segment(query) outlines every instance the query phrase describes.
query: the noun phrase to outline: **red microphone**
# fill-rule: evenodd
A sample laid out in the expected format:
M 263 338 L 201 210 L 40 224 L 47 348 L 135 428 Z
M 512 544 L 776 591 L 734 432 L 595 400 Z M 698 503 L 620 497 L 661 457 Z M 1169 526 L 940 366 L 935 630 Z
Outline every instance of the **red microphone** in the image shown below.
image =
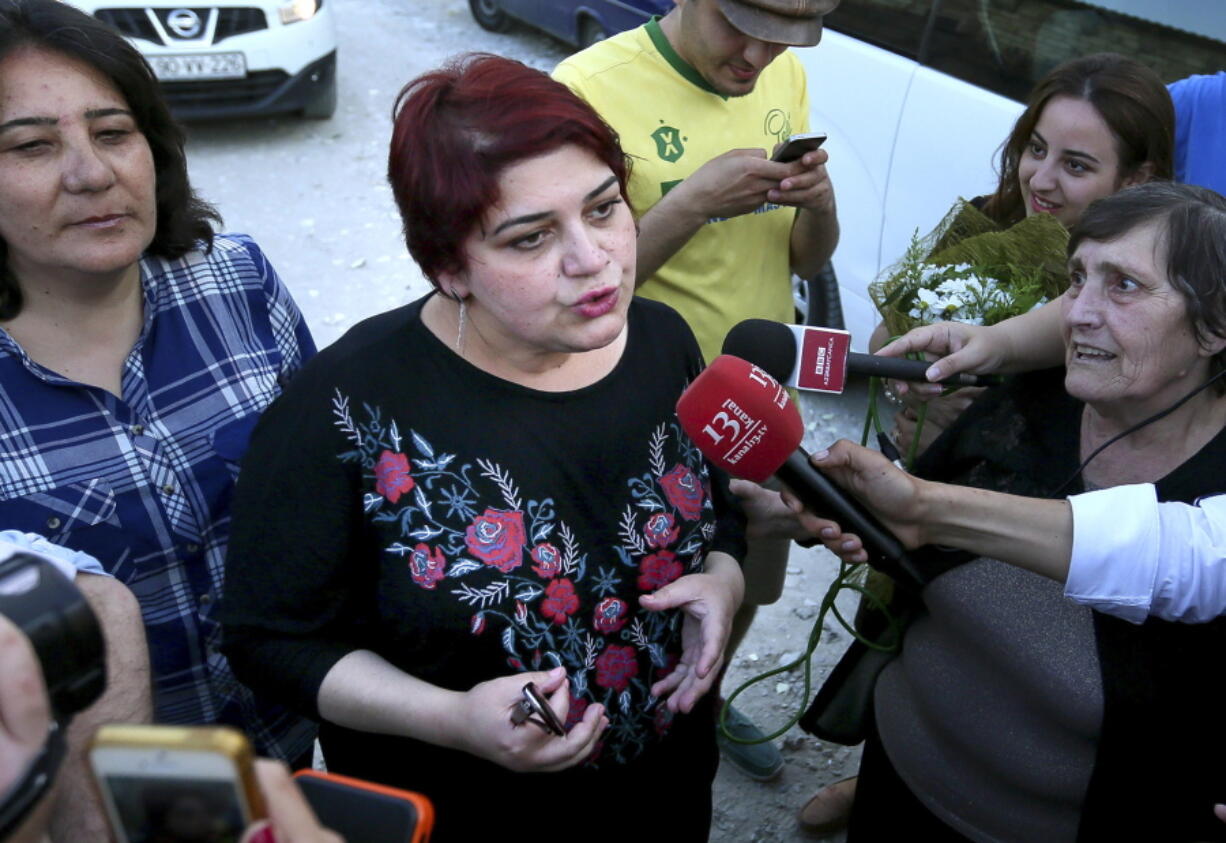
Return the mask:
M 803 423 L 786 390 L 764 370 L 737 357 L 721 355 L 697 377 L 681 396 L 676 407 L 683 429 L 712 462 L 732 475 L 762 484 L 800 445 L 803 435 Z
M 835 521 L 845 530 L 859 535 L 872 564 L 898 579 L 924 583 L 899 540 L 868 511 L 813 466 L 806 451 L 800 446 L 804 425 L 785 388 L 762 369 L 738 357 L 720 355 L 706 368 L 684 392 L 675 407 L 682 427 L 694 443 L 713 464 L 734 476 L 760 483 L 775 474 L 812 512 Z

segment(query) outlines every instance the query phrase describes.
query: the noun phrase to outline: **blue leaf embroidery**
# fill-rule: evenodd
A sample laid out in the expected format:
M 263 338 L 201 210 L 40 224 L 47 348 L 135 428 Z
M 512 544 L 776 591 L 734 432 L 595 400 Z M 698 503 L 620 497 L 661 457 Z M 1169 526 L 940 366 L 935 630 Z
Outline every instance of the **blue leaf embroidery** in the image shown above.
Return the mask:
M 428 457 L 432 458 L 434 457 L 434 453 L 433 449 L 428 442 L 415 431 L 412 431 L 412 438 L 417 449 Z

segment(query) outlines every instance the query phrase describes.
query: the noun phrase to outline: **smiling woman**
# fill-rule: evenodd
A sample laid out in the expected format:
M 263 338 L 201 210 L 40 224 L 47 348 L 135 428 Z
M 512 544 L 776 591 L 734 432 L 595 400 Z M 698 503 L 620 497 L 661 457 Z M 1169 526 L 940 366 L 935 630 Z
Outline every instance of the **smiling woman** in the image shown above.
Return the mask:
M 994 223 L 1004 228 L 1036 214 L 1050 213 L 1068 229 L 1075 225 L 1092 202 L 1132 185 L 1173 177 L 1175 109 L 1165 86 L 1152 70 L 1135 59 L 1115 53 L 1102 53 L 1069 60 L 1051 70 L 1036 84 L 1000 153 L 998 185 L 994 193 L 972 201 Z M 929 401 L 920 444 L 925 448 L 979 394 L 977 390 L 961 390 L 953 395 Z M 915 434 L 920 402 L 913 396 L 896 418 L 895 439 L 906 453 Z M 886 341 L 886 330 L 879 326 L 870 347 L 879 348 Z
M 704 840 L 708 834 L 716 754 L 710 689 L 717 675 L 731 616 L 742 595 L 743 524 L 728 502 L 727 480 L 708 465 L 676 423 L 675 400 L 702 366 L 695 339 L 678 314 L 660 304 L 634 299 L 635 226 L 625 198 L 626 162 L 614 134 L 581 99 L 540 72 L 495 56 L 469 56 L 411 82 L 399 96 L 388 172 L 411 252 L 437 289 L 417 302 L 360 324 L 316 359 L 257 429 L 236 505 L 236 545 L 227 569 L 226 650 L 247 682 L 323 721 L 321 740 L 328 769 L 423 792 L 436 803 L 437 841 L 491 840 L 548 794 L 543 823 L 585 840 L 621 840 L 637 832 L 655 839 Z M 552 736 L 518 714 L 529 681 L 545 693 L 567 732 Z M 670 809 L 637 814 L 647 798 Z

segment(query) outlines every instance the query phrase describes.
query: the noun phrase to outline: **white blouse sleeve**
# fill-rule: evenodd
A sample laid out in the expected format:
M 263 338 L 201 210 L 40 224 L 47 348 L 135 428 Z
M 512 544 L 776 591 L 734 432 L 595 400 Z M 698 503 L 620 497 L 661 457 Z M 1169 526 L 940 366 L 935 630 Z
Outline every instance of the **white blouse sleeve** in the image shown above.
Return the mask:
M 1196 507 L 1179 503 L 1158 503 L 1152 485 L 1129 485 L 1070 497 L 1074 524 L 1073 551 L 1065 593 L 1071 600 L 1139 624 L 1149 615 L 1169 620 L 1193 623 L 1209 621 L 1226 612 L 1226 494 L 1204 499 Z

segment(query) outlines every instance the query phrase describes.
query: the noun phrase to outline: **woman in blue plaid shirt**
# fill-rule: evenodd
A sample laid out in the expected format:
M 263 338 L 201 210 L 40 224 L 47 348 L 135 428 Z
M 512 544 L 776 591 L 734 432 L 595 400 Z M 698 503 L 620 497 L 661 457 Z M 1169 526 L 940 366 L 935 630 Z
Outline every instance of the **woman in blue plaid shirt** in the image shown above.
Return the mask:
M 181 130 L 173 122 L 149 66 L 123 38 L 91 17 L 53 0 L 0 0 L 0 527 L 37 533 L 92 555 L 135 593 L 141 605 L 151 652 L 156 719 L 176 723 L 227 723 L 245 729 L 263 753 L 294 762 L 310 756 L 314 726 L 276 706 L 255 703 L 218 651 L 220 628 L 215 620 L 236 468 L 256 419 L 315 348 L 299 312 L 258 246 L 244 235 L 214 235 L 215 211 L 195 196 L 188 181 Z

